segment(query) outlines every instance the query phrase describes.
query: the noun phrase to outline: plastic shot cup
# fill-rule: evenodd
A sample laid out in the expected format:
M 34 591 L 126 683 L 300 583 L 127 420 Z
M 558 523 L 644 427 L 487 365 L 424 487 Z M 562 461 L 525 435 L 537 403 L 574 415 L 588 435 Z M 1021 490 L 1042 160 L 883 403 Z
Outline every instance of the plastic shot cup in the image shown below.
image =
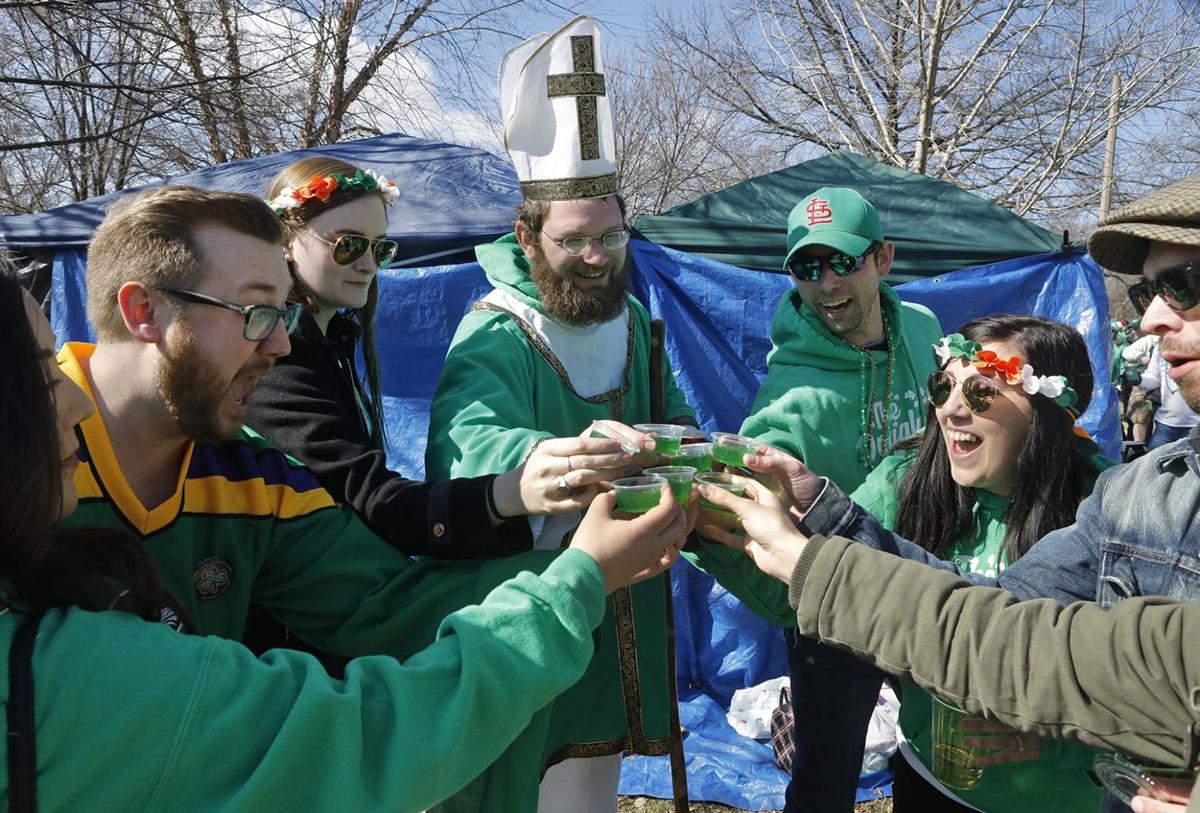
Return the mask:
M 983 772 L 977 763 L 978 757 L 987 750 L 964 743 L 965 732 L 962 726 L 963 721 L 974 715 L 932 697 L 932 742 L 934 751 L 932 769 L 934 777 L 949 788 L 968 790 L 975 788 L 980 782 Z
M 720 488 L 736 496 L 744 497 L 750 480 L 749 478 L 722 472 L 706 472 L 695 476 L 696 482 Z M 740 528 L 740 520 L 736 514 L 719 507 L 701 496 L 700 501 L 701 507 L 721 514 L 733 520 Z
M 712 471 L 712 443 L 705 443 L 697 443 L 683 444 L 670 462 L 670 466 L 685 466 L 695 468 L 698 473 Z
M 682 504 L 686 504 L 690 496 L 697 470 L 690 466 L 672 466 L 645 468 L 644 474 L 650 476 L 657 476 L 666 479 L 670 485 L 675 500 Z
M 1100 754 L 1093 761 L 1092 772 L 1104 787 L 1107 792 L 1128 805 L 1135 795 L 1141 795 L 1164 802 L 1171 801 L 1170 795 L 1164 792 L 1156 780 L 1165 778 L 1176 779 L 1195 779 L 1197 769 L 1187 768 L 1169 768 L 1161 766 L 1137 763 L 1121 755 L 1113 754 Z
M 712 434 L 713 442 L 712 459 L 726 466 L 745 467 L 745 456 L 754 453 L 761 443 L 755 439 L 734 434 L 717 432 Z
M 634 429 L 651 437 L 655 440 L 655 454 L 671 457 L 679 452 L 685 427 L 680 425 L 668 424 L 634 424 Z
M 615 427 L 594 420 L 590 428 L 590 438 L 605 438 L 617 441 L 625 453 L 634 455 L 642 451 L 638 442 L 632 435 Z
M 618 507 L 622 512 L 640 514 L 659 506 L 661 486 L 668 481 L 660 476 L 649 475 L 637 477 L 624 478 L 612 481 L 611 485 L 616 493 Z

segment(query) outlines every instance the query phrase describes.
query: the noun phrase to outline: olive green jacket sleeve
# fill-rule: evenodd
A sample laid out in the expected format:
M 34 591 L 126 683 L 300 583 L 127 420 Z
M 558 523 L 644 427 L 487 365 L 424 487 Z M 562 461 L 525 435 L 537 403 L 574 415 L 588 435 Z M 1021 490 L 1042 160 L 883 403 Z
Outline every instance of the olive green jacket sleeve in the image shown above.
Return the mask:
M 1005 590 L 969 585 L 954 574 L 902 560 L 842 538 L 812 537 L 793 572 L 788 592 L 801 633 L 849 650 L 887 671 L 902 676 L 964 708 L 1045 737 L 1069 740 L 1172 766 L 1195 764 L 1200 708 L 1200 605 L 1174 603 L 1162 598 L 1128 598 L 1109 611 L 1086 601 L 1064 607 L 1050 599 L 1021 602 Z

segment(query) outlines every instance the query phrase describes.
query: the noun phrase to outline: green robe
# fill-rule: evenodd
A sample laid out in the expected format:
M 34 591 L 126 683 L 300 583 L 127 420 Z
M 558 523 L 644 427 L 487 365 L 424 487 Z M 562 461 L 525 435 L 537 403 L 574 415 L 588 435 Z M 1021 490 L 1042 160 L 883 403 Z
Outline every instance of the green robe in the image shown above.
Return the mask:
M 1077 812 L 1090 813 L 1099 809 L 1102 794 L 1086 773 L 1099 751 L 1076 744 L 1044 739 L 1042 754 L 1038 760 L 986 767 L 980 784 L 972 790 L 952 790 L 961 800 L 979 809 L 999 813 Z M 974 489 L 974 534 L 956 544 L 946 556 L 964 571 L 995 577 L 1004 567 L 1002 544 L 1007 528 L 1005 514 L 1010 506 L 1008 500 L 980 489 Z M 894 530 L 898 516 L 900 482 L 916 458 L 913 453 L 887 457 L 850 497 L 876 517 L 886 529 Z M 930 695 L 911 681 L 901 680 L 903 700 L 900 711 L 900 725 L 909 746 L 926 768 L 931 770 L 933 754 L 930 730 L 932 714 Z M 1116 464 L 1102 456 L 1092 442 L 1080 441 L 1081 449 L 1100 471 Z M 1095 480 L 1085 483 L 1085 495 L 1090 492 Z
M 649 315 L 630 295 L 624 383 L 617 388 L 585 398 L 577 394 L 560 359 L 530 323 L 488 300 L 478 304 L 464 317 L 451 343 L 432 406 L 426 460 L 426 476 L 436 479 L 504 472 L 520 465 L 541 439 L 577 435 L 596 419 L 616 419 L 630 425 L 651 420 L 649 377 Z M 567 757 L 590 757 L 625 752 L 660 755 L 668 752 L 668 653 L 665 618 L 665 578 L 659 577 L 616 592 L 609 601 L 604 622 L 596 633 L 597 655 L 583 678 L 533 721 L 549 728 L 541 758 L 545 766 Z M 508 235 L 495 243 L 477 247 L 477 255 L 492 285 L 518 302 L 545 315 L 515 235 Z M 667 420 L 695 420 L 667 365 L 663 369 Z M 463 798 L 477 794 L 486 800 L 488 790 L 472 785 L 443 809 L 473 809 Z M 520 741 L 501 758 L 530 759 Z M 572 529 L 579 519 L 576 514 L 568 522 Z M 561 531 L 565 520 L 552 520 Z

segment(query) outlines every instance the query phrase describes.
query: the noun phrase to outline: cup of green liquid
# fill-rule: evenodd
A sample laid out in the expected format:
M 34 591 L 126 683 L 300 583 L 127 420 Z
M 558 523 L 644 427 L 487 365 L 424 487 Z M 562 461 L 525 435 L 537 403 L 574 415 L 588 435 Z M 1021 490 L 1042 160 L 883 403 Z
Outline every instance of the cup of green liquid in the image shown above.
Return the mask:
M 672 457 L 679 452 L 685 427 L 681 425 L 667 424 L 635 424 L 632 428 L 649 436 L 655 440 L 655 454 Z
M 684 504 L 688 502 L 697 470 L 690 466 L 677 466 L 673 465 L 645 469 L 644 474 L 648 476 L 657 476 L 666 479 L 670 485 L 674 497 L 677 502 Z
M 745 467 L 745 457 L 749 454 L 754 454 L 757 448 L 763 444 L 752 438 L 729 433 L 716 432 L 712 434 L 713 443 L 712 454 L 712 459 L 726 466 Z
M 695 468 L 697 472 L 709 472 L 712 468 L 712 443 L 695 443 L 683 444 L 670 462 L 670 466 L 685 466 Z
M 624 478 L 612 481 L 611 485 L 617 496 L 617 506 L 622 512 L 640 514 L 659 506 L 661 486 L 668 481 L 664 477 L 653 475 Z
M 706 472 L 695 476 L 696 482 L 720 488 L 736 496 L 744 497 L 750 478 L 744 477 L 723 472 Z M 701 496 L 700 501 L 701 507 L 721 514 L 730 518 L 740 526 L 740 521 L 736 514 L 719 507 Z
M 932 771 L 935 778 L 949 788 L 968 790 L 975 788 L 981 780 L 983 769 L 978 766 L 977 759 L 987 749 L 965 744 L 962 722 L 974 715 L 932 697 L 932 732 L 933 756 Z

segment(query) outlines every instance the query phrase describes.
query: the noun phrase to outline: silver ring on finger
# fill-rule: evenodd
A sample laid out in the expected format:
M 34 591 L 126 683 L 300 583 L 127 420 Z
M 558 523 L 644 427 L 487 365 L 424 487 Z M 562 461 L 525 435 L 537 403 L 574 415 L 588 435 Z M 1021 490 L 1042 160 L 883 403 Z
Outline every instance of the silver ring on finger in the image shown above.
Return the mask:
M 1019 733 L 1014 732 L 1013 735 L 1016 741 L 1015 750 L 1019 753 L 1024 752 L 1026 748 L 1022 738 Z
M 573 491 L 567 482 L 565 475 L 560 475 L 557 479 L 558 489 L 561 494 L 565 495 L 569 494 Z

